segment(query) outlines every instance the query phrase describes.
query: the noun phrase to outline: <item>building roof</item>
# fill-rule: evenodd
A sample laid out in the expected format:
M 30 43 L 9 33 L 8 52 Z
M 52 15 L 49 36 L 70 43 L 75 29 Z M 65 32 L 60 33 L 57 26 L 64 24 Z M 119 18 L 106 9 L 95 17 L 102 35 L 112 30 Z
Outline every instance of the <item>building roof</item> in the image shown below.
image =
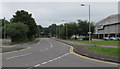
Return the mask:
M 114 14 L 114 15 L 109 16 L 97 22 L 96 25 L 107 25 L 116 23 L 120 22 L 120 20 L 118 16 L 118 14 Z M 119 15 L 120 15 L 120 14 L 119 13 Z

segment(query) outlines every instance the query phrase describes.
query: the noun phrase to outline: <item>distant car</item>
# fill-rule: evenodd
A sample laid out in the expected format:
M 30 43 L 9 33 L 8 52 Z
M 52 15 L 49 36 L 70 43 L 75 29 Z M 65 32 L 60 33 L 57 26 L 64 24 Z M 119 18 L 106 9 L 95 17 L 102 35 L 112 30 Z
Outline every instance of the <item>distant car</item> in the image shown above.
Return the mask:
M 117 40 L 120 40 L 120 37 L 116 37 Z
M 114 37 L 110 37 L 110 40 L 116 40 L 118 39 Z
M 104 37 L 103 40 L 110 40 L 110 38 L 108 37 Z

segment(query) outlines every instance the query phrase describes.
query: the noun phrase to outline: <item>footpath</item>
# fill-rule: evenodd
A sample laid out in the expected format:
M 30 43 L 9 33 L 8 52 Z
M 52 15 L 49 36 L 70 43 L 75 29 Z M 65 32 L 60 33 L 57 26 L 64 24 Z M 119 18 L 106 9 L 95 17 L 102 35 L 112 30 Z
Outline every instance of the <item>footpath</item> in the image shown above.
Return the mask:
M 66 40 L 56 39 L 54 40 L 56 40 L 66 44 L 70 45 L 74 47 L 74 52 L 75 52 L 83 56 L 89 57 L 95 59 L 106 61 L 118 63 L 120 63 L 120 58 L 119 60 L 120 57 L 115 56 L 111 56 L 98 53 L 93 52 L 86 49 L 87 46 L 92 46 L 90 45 L 97 46 L 103 46 L 103 47 L 106 45 L 101 45 L 89 44 L 76 42 Z M 106 46 L 109 47 L 113 47 L 117 48 L 118 47 L 112 46 Z
M 1 46 L 5 48 L 1 49 L 0 48 L 0 53 L 4 53 L 14 51 L 25 49 L 30 47 L 36 45 L 36 43 L 40 41 L 40 39 L 36 39 L 36 40 L 29 42 L 15 45 L 11 45 L 7 44 L 7 41 L 6 44 L 4 44 Z

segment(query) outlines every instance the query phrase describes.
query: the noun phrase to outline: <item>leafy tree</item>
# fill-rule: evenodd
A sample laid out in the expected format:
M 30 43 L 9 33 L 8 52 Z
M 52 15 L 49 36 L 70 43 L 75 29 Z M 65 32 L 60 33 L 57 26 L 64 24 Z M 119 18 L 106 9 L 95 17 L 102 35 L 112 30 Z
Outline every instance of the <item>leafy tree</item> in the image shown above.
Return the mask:
M 85 21 L 82 21 L 82 20 L 78 22 L 78 30 L 79 32 L 78 33 L 79 35 L 88 36 L 89 28 L 89 22 Z M 94 31 L 95 25 L 94 27 L 93 22 L 91 22 L 90 24 L 92 35 L 94 32 Z
M 56 33 L 57 30 L 57 25 L 55 24 L 53 24 L 48 27 L 50 32 L 51 36 L 54 37 L 58 34 L 56 34 L 57 32 Z
M 28 25 L 29 31 L 27 32 L 27 36 L 29 40 L 33 40 L 33 39 L 36 35 L 37 33 L 38 35 L 38 31 L 39 31 L 34 19 L 33 17 L 32 19 L 32 14 L 30 14 L 27 12 L 23 10 L 19 10 L 21 11 L 17 11 L 15 14 L 14 16 L 13 14 L 13 18 L 9 21 L 14 22 L 21 22 L 27 25 Z
M 66 30 L 65 25 L 61 24 L 59 28 L 59 37 L 65 39 L 66 37 L 66 32 L 65 34 Z
M 60 25 L 58 29 L 59 33 L 59 37 L 65 39 L 65 38 L 69 38 L 69 40 L 72 35 L 77 35 L 88 36 L 89 28 L 89 22 L 85 21 L 81 21 L 83 20 L 79 21 L 78 23 L 73 22 L 67 23 Z M 92 35 L 94 33 L 94 29 L 95 27 L 92 21 L 90 24 Z M 67 33 L 67 34 L 66 35 L 66 33 Z
M 41 25 L 37 25 L 37 26 L 39 30 L 38 35 L 39 33 L 39 37 L 41 37 L 43 28 Z
M 49 29 L 47 28 L 43 28 L 42 33 L 43 37 L 50 37 Z
M 4 19 L 0 19 L 0 37 L 5 38 L 7 38 L 7 35 L 5 30 L 5 26 L 8 24 L 10 24 L 10 22 L 6 20 L 5 21 L 5 17 Z
M 5 29 L 7 33 L 11 38 L 12 42 L 18 43 L 19 42 L 24 42 L 28 41 L 28 40 L 26 35 L 29 30 L 27 29 L 29 29 L 28 26 L 20 22 L 18 23 L 13 23 L 6 25 L 6 28 Z

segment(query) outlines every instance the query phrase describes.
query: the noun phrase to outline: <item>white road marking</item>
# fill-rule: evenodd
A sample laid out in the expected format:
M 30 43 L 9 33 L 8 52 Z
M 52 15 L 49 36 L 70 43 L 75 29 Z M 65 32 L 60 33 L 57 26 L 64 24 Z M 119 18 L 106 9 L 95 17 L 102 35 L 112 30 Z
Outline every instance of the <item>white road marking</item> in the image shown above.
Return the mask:
M 47 62 L 52 62 L 54 60 L 50 60 Z
M 7 60 L 20 57 L 31 55 L 33 53 L 28 53 L 30 54 L 18 55 L 20 56 L 15 56 L 8 58 L 5 59 Z
M 52 45 L 51 48 L 53 47 Z
M 57 60 L 57 58 L 56 58 L 52 60 Z
M 20 57 L 26 56 L 31 54 L 33 53 L 28 53 L 30 54 L 18 55 L 20 56 L 15 56 L 8 58 L 5 59 L 7 60 Z M 39 51 L 42 52 L 50 49 L 48 48 L 44 49 Z M 53 45 L 52 47 L 53 44 L 48 41 L 50 44 L 52 49 Z M 39 44 L 41 42 L 39 41 L 37 44 Z
M 47 40 L 47 41 L 51 46 L 52 48 L 53 46 L 53 44 Z
M 41 42 L 39 41 L 37 44 L 39 44 Z
M 46 64 L 48 62 L 44 62 L 41 64 Z
M 61 56 L 59 57 L 58 58 L 58 59 L 62 57 Z
M 48 48 L 40 50 L 40 52 L 42 52 L 50 49 Z
M 37 67 L 41 65 L 39 64 L 38 64 L 33 67 Z
M 53 59 L 46 62 L 44 62 L 40 64 L 35 65 L 34 67 L 40 67 L 38 66 L 43 65 L 51 62 L 61 58 L 70 54 L 72 53 L 67 53 L 63 55 Z

